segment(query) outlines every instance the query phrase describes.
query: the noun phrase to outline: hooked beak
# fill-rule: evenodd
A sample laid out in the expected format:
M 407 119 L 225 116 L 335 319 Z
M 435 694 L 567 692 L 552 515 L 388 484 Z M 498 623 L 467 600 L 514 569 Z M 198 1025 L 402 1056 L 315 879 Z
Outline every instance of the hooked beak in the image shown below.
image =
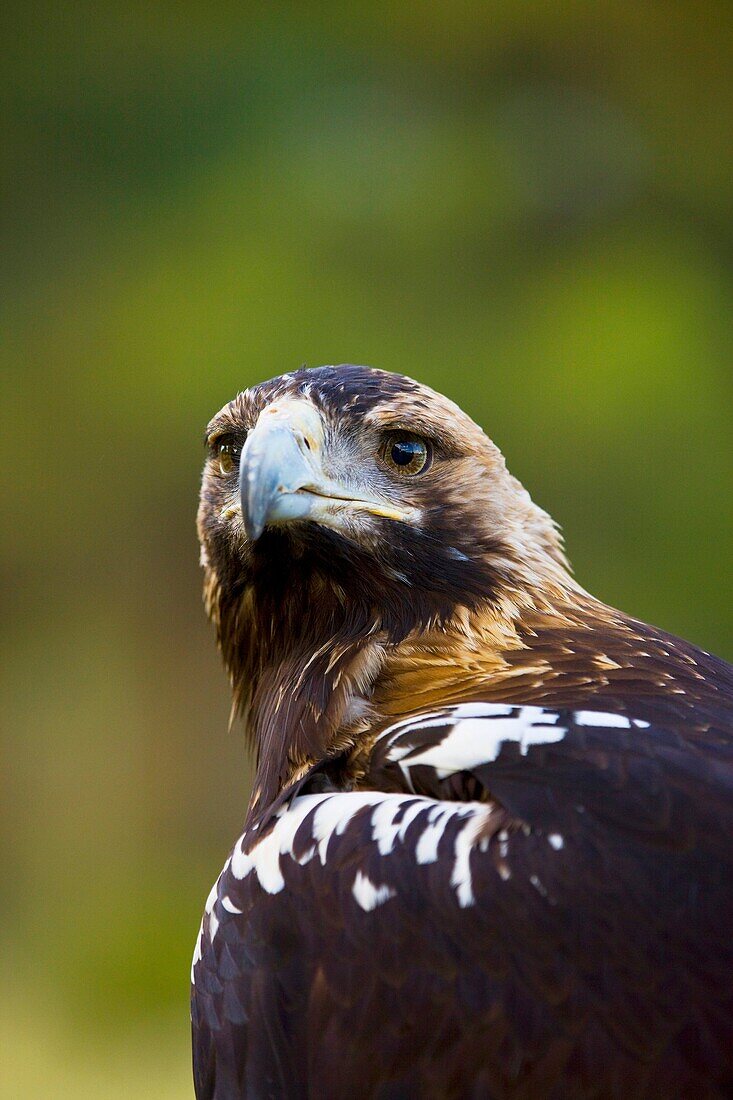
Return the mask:
M 279 401 L 263 410 L 254 429 L 250 431 L 241 455 L 239 484 L 243 524 L 247 536 L 255 542 L 267 526 L 284 524 L 297 520 L 308 520 L 342 531 L 349 514 L 364 512 L 394 520 L 410 521 L 413 510 L 397 508 L 390 502 L 362 494 L 356 495 L 345 485 L 326 476 L 323 468 L 324 430 L 320 414 L 310 402 L 300 399 Z

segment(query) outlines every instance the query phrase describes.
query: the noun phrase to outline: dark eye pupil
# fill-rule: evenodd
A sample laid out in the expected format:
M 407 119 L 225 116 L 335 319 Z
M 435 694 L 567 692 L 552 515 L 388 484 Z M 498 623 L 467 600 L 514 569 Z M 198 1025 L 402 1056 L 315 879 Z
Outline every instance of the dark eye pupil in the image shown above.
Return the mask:
M 417 441 L 404 440 L 396 442 L 392 445 L 391 453 L 391 457 L 394 463 L 399 466 L 405 466 L 410 464 L 414 459 L 422 456 L 423 452 L 423 445 Z
M 220 460 L 232 462 L 239 460 L 244 440 L 237 439 L 230 437 L 224 437 L 215 442 L 215 453 Z

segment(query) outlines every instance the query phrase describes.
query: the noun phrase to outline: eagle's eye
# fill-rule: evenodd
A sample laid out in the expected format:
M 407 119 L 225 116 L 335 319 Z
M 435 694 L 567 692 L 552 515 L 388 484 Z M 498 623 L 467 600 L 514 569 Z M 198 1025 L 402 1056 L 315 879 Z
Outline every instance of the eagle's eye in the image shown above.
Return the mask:
M 404 432 L 393 432 L 388 435 L 383 444 L 381 452 L 382 459 L 389 468 L 403 475 L 414 475 L 423 472 L 429 465 L 432 455 L 432 450 L 430 444 L 418 436 Z
M 233 472 L 239 461 L 241 450 L 241 442 L 235 439 L 231 436 L 222 436 L 215 441 L 214 446 L 215 460 L 222 475 L 226 476 Z

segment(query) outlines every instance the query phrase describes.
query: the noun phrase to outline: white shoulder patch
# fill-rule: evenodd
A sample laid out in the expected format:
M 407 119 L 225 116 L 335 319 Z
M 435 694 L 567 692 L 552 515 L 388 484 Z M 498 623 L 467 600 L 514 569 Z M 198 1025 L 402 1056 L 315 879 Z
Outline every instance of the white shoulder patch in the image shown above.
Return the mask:
M 368 912 L 373 910 L 396 895 L 396 891 L 387 884 L 376 886 L 366 874 L 358 870 L 352 887 L 353 896 L 362 909 Z
M 459 906 L 464 908 L 475 903 L 470 864 L 470 858 L 471 852 L 476 843 L 481 828 L 482 822 L 475 817 L 462 828 L 455 841 L 455 855 L 451 878 L 451 884 L 456 890 Z
M 284 869 L 289 859 L 302 866 L 318 856 L 322 865 L 326 863 L 332 838 L 342 835 L 359 811 L 368 811 L 369 841 L 386 860 L 395 852 L 404 849 L 408 829 L 416 821 L 417 840 L 410 845 L 409 854 L 419 865 L 438 862 L 438 847 L 449 823 L 458 819 L 467 819 L 456 840 L 453 858 L 446 861 L 446 879 L 455 890 L 460 905 L 472 904 L 473 898 L 470 881 L 469 858 L 475 840 L 491 809 L 479 802 L 437 802 L 431 798 L 375 792 L 344 792 L 298 796 L 283 810 L 271 830 L 245 853 L 242 846 L 248 838 L 240 838 L 231 857 L 231 873 L 240 880 L 254 872 L 261 887 L 273 895 L 285 888 Z M 352 891 L 360 907 L 368 912 L 395 895 L 391 886 L 374 884 L 364 870 L 357 868 Z M 294 838 L 310 814 L 310 843 L 306 843 L 304 852 L 296 856 Z M 232 913 L 234 909 L 228 896 L 221 904 Z M 363 852 L 365 864 L 371 848 L 366 846 Z
M 436 862 L 438 858 L 438 847 L 447 826 L 451 819 L 459 813 L 463 804 L 450 802 L 432 802 L 424 829 L 420 836 L 416 850 L 416 861 L 422 865 Z
M 607 713 L 599 711 L 581 710 L 574 712 L 574 720 L 579 725 L 585 726 L 629 729 L 633 727 L 640 728 L 649 728 L 650 723 L 639 719 L 631 719 L 625 716 L 613 713 Z
M 560 724 L 560 709 L 530 705 L 518 706 L 477 702 L 460 704 L 409 718 L 389 726 L 378 737 L 393 742 L 387 753 L 387 759 L 398 764 L 409 783 L 410 768 L 421 765 L 433 768 L 439 779 L 495 761 L 506 742 L 517 743 L 522 755 L 526 755 L 531 745 L 558 743 L 568 734 L 568 726 Z M 571 713 L 574 725 L 614 729 L 649 728 L 649 722 L 603 711 L 579 710 Z M 437 741 L 420 750 L 412 749 L 409 743 L 409 733 L 432 729 L 444 731 Z
M 530 745 L 562 741 L 568 730 L 558 724 L 557 712 L 534 706 L 511 707 L 486 704 L 463 704 L 452 708 L 443 716 L 432 716 L 426 720 L 412 720 L 413 727 L 422 729 L 443 726 L 450 726 L 442 740 L 407 759 L 403 759 L 407 754 L 403 745 L 397 746 L 388 754 L 390 759 L 398 761 L 404 773 L 414 766 L 423 765 L 433 767 L 440 778 L 496 760 L 503 744 L 509 741 L 518 742 L 521 754 L 526 754 Z M 409 730 L 409 722 L 385 731 L 393 734 Z
M 196 941 L 191 966 L 191 984 L 195 985 L 195 969 L 202 956 L 203 934 L 203 919 L 202 919 Z

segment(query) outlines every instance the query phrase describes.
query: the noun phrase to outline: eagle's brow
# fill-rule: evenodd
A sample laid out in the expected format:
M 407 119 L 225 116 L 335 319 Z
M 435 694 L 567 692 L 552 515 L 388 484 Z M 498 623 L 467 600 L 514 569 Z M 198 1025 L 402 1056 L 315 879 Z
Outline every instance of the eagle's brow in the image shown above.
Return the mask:
M 214 417 L 210 422 L 204 434 L 204 441 L 205 445 L 209 443 L 214 439 L 224 434 L 243 430 L 243 425 L 227 410 L 223 410 Z

